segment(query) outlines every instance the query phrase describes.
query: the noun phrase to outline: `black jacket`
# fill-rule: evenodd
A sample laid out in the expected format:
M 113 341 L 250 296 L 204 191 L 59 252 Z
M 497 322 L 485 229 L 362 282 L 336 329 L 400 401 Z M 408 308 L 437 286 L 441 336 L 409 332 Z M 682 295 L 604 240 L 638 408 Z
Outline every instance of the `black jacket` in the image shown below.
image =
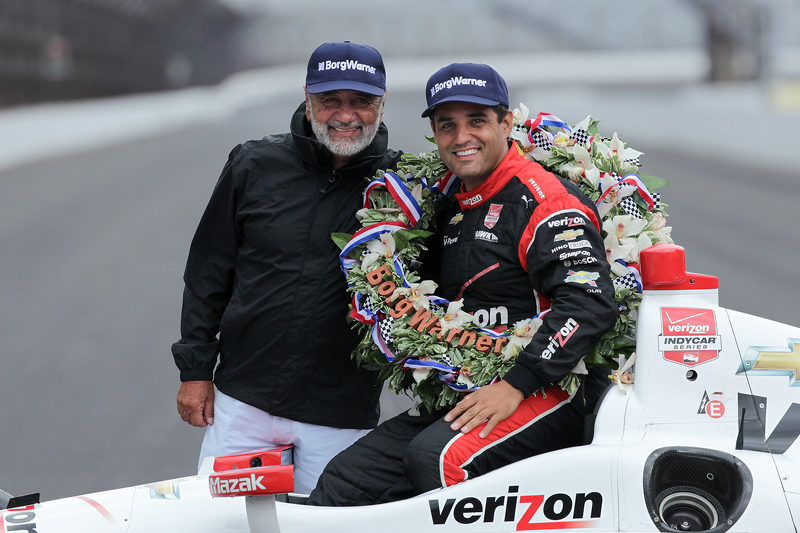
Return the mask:
M 504 378 L 527 396 L 542 387 L 557 382 L 574 368 L 579 361 L 615 323 L 618 313 L 596 209 L 593 204 L 576 186 L 559 178 L 522 156 L 514 144 L 493 174 L 475 190 L 455 194 L 458 201 L 444 216 L 441 227 L 441 261 L 440 294 L 450 301 L 464 297 L 464 310 L 473 314 L 478 325 L 492 327 L 508 325 L 550 309 L 541 327 Z
M 366 181 L 378 169 L 394 168 L 401 152 L 387 149 L 387 128 L 382 124 L 373 142 L 354 162 L 334 171 L 330 152 L 312 137 L 303 103 L 291 119 L 291 133 L 271 136 L 233 148 L 192 241 L 184 277 L 185 284 L 180 339 L 171 349 L 182 381 L 212 380 L 220 391 L 272 415 L 325 426 L 360 429 L 373 428 L 379 419 L 379 389 L 375 373 L 360 367 L 350 358 L 359 338 L 346 321 L 349 298 L 338 258 L 339 250 L 330 238 L 333 232 L 355 233 L 360 227 L 354 213 L 360 208 Z

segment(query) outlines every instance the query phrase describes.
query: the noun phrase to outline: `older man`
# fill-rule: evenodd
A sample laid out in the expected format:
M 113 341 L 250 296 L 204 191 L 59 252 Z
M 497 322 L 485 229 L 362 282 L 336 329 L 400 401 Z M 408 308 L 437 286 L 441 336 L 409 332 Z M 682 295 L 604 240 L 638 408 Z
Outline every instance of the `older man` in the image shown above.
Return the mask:
M 449 300 L 464 298 L 464 309 L 476 314 L 493 309 L 498 321 L 490 326 L 503 327 L 544 312 L 542 325 L 503 379 L 467 395 L 449 412 L 399 414 L 337 456 L 325 470 L 308 502 L 317 505 L 359 505 L 385 502 L 456 484 L 526 457 L 582 443 L 584 415 L 591 412 L 608 382 L 599 369 L 591 369 L 577 392 L 569 394 L 557 385 L 615 322 L 618 314 L 597 212 L 592 202 L 574 186 L 526 159 L 508 139 L 513 123 L 505 80 L 489 66 L 460 63 L 442 68 L 429 79 L 426 92 L 428 106 L 422 116 L 429 118 L 442 161 L 463 182 L 457 200 L 441 219 L 439 294 Z
M 357 367 L 349 355 L 359 340 L 346 322 L 348 301 L 345 282 L 338 265 L 338 250 L 330 238 L 332 232 L 352 233 L 360 228 L 354 214 L 360 207 L 365 177 L 395 165 L 401 153 L 387 149 L 387 131 L 382 121 L 386 93 L 385 72 L 381 56 L 375 48 L 348 42 L 325 43 L 314 51 L 308 63 L 304 103 L 293 113 L 290 132 L 238 145 L 232 150 L 191 244 L 186 270 L 180 340 L 171 349 L 182 380 L 177 399 L 180 416 L 189 424 L 207 428 L 199 458 L 226 455 L 268 446 L 294 444 L 295 491 L 309 493 L 328 460 L 376 425 L 379 417 L 379 387 L 374 373 Z

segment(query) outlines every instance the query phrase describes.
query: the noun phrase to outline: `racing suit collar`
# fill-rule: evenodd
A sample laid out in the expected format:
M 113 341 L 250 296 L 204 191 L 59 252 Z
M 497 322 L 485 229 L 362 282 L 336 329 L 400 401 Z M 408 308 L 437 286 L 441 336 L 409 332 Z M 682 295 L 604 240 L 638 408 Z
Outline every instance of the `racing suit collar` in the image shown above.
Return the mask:
M 506 185 L 518 173 L 521 168 L 530 163 L 520 152 L 516 147 L 516 143 L 513 143 L 499 165 L 485 181 L 478 188 L 465 192 L 463 182 L 460 191 L 455 194 L 456 199 L 457 199 L 462 210 L 466 210 L 474 208 L 481 205 L 490 199 Z
M 318 170 L 333 171 L 333 157 L 330 151 L 313 137 L 311 126 L 306 117 L 306 105 L 304 100 L 292 116 L 290 130 L 302 160 L 310 167 Z M 375 137 L 370 145 L 360 154 L 346 165 L 340 168 L 336 172 L 341 174 L 362 173 L 369 169 L 374 161 L 382 157 L 388 148 L 388 129 L 382 122 Z

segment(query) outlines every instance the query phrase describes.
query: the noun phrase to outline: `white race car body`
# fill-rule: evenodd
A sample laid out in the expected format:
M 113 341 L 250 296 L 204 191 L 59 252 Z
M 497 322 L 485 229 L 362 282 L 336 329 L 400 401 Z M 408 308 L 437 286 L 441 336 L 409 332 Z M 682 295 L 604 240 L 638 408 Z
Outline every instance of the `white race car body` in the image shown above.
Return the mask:
M 645 288 L 638 318 L 635 384 L 611 388 L 598 408 L 591 444 L 535 456 L 464 483 L 398 502 L 372 506 L 344 508 L 315 507 L 275 501 L 269 493 L 287 492 L 286 469 L 290 466 L 234 467 L 222 458 L 207 460 L 199 475 L 159 483 L 34 504 L 0 512 L 0 533 L 24 531 L 41 533 L 264 532 L 304 533 L 319 532 L 469 532 L 546 531 L 641 532 L 646 531 L 797 532 L 793 514 L 800 517 L 800 445 L 800 382 L 794 382 L 800 360 L 800 329 L 718 307 L 716 278 L 685 273 L 683 250 L 671 245 L 642 251 L 642 268 Z

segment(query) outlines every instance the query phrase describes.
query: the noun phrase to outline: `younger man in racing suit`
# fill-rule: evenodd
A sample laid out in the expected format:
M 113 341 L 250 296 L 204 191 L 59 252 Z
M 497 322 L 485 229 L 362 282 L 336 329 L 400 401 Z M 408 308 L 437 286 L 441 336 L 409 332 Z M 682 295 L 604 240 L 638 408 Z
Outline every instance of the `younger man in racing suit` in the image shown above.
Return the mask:
M 557 385 L 615 322 L 618 314 L 596 208 L 579 189 L 526 159 L 508 139 L 512 125 L 506 84 L 496 71 L 485 65 L 453 64 L 438 71 L 427 81 L 427 111 L 443 163 L 463 181 L 457 201 L 442 220 L 440 295 L 452 301 L 464 298 L 464 309 L 474 315 L 480 326 L 503 327 L 545 311 L 542 325 L 503 379 L 467 395 L 449 412 L 397 415 L 341 453 L 327 466 L 308 502 L 317 505 L 362 505 L 396 500 L 458 483 L 529 456 L 583 443 L 583 420 L 592 410 L 608 382 L 600 369 L 590 369 L 578 391 L 570 395 Z

